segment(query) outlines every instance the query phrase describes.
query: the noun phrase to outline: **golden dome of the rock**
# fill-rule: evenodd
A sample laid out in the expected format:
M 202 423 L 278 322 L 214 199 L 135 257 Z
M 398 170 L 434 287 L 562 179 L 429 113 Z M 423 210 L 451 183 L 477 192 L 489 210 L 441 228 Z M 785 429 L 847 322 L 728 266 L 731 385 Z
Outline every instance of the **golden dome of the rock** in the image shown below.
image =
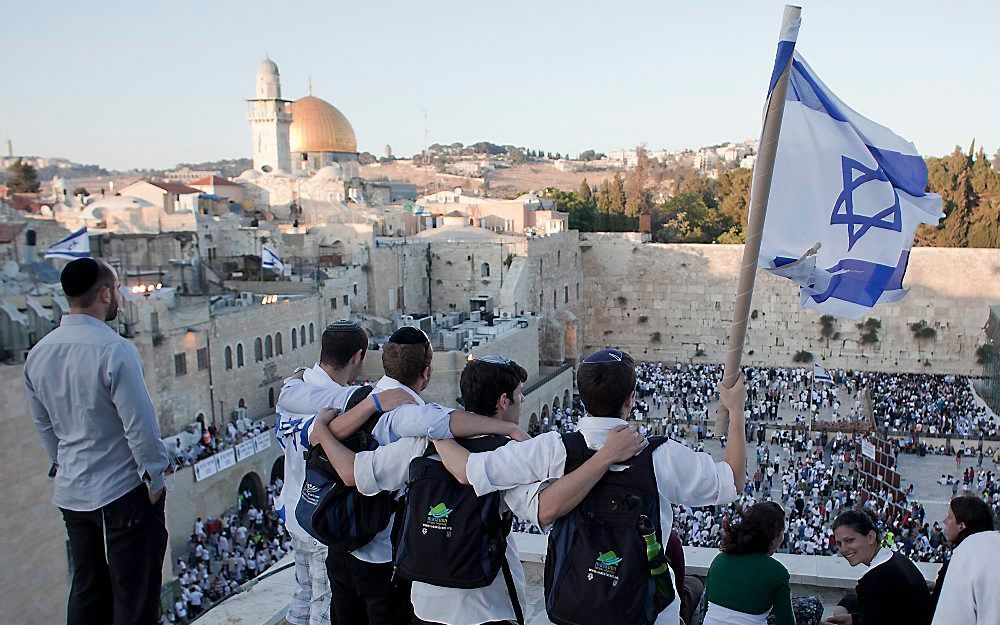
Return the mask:
M 292 122 L 290 126 L 290 145 L 292 153 L 315 152 L 334 152 L 357 153 L 356 137 L 353 128 L 345 116 L 331 104 L 310 94 L 291 103 Z

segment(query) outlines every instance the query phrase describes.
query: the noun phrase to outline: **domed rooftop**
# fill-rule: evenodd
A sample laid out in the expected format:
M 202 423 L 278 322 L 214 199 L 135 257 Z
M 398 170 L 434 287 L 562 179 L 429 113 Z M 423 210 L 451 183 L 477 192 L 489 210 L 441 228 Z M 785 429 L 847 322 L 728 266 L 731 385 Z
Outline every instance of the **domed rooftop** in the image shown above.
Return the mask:
M 319 169 L 314 176 L 314 179 L 328 179 L 339 180 L 343 174 L 343 168 L 338 164 L 333 162 L 333 164 L 325 166 Z
M 356 137 L 353 128 L 345 116 L 331 104 L 310 94 L 291 103 L 292 122 L 290 128 L 290 145 L 292 153 L 315 152 L 334 152 L 357 153 Z
M 258 67 L 257 74 L 273 74 L 275 75 L 279 74 L 278 69 L 275 63 L 270 59 L 270 58 L 266 58 L 261 61 Z

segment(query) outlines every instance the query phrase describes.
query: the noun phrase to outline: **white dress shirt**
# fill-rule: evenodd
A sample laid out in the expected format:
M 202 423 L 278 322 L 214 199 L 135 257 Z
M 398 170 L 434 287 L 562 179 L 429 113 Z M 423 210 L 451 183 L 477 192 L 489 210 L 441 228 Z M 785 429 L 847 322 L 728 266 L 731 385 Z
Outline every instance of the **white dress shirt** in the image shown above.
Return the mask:
M 386 445 L 405 437 L 453 438 L 450 428 L 450 414 L 454 409 L 446 408 L 437 404 L 426 405 L 416 392 L 389 376 L 383 376 L 375 385 L 373 393 L 396 388 L 402 389 L 412 396 L 417 405 L 406 404 L 384 414 L 380 418 L 373 431 L 373 436 L 380 445 Z M 392 562 L 391 533 L 393 515 L 388 526 L 369 543 L 352 552 L 353 556 L 363 561 L 378 564 Z M 396 488 L 387 488 L 379 490 L 396 490 Z M 355 481 L 359 480 L 356 469 Z
M 515 619 L 515 614 L 504 576 L 501 572 L 488 587 L 473 589 L 459 589 L 436 586 L 420 582 L 412 582 L 411 598 L 415 615 L 422 620 L 447 625 L 477 625 L 487 622 Z M 403 438 L 386 446 L 382 446 L 373 451 L 357 454 L 355 461 L 355 476 L 359 493 L 371 495 L 383 490 L 390 491 L 404 489 L 408 478 L 410 461 L 425 454 L 428 442 L 426 438 Z M 520 518 L 538 524 L 538 496 L 544 485 L 532 484 L 504 490 L 501 511 L 510 510 Z M 523 612 L 526 605 L 524 573 L 514 539 L 508 538 L 505 556 L 510 568 L 518 600 Z M 438 455 L 431 455 L 432 459 L 439 459 Z
M 726 462 L 715 462 L 709 453 L 695 451 L 675 441 L 669 440 L 654 450 L 652 458 L 655 478 L 659 492 L 661 536 L 665 542 L 672 528 L 673 504 L 694 507 L 725 504 L 736 500 L 738 496 L 731 467 Z M 544 482 L 561 477 L 565 473 L 566 451 L 559 432 L 548 432 L 528 441 L 509 444 L 495 451 L 471 454 L 467 467 L 468 478 L 479 496 L 495 491 L 509 489 L 516 486 Z M 627 425 L 623 419 L 586 416 L 580 419 L 578 427 L 590 449 L 599 449 L 604 445 L 611 430 L 620 425 Z M 679 602 L 676 598 L 656 619 L 655 625 L 676 624 L 679 620 Z M 613 471 L 624 467 L 612 467 Z
M 326 407 L 344 408 L 351 395 L 359 387 L 344 387 L 331 378 L 317 363 L 313 368 L 304 371 L 302 380 L 293 377 L 285 380 L 276 405 L 277 418 L 276 439 L 284 451 L 285 482 L 276 504 L 277 511 L 285 523 L 286 529 L 298 539 L 312 543 L 316 542 L 298 523 L 295 513 L 305 476 L 306 465 L 304 453 L 309 447 L 309 437 L 314 426 L 316 413 Z M 289 410 L 288 405 L 302 411 Z
M 1000 573 L 997 569 L 997 564 L 1000 560 L 1000 534 L 996 531 L 986 531 L 969 535 L 955 549 L 945 577 L 933 620 L 932 625 L 995 625 L 1000 622 Z
M 60 325 L 38 342 L 28 354 L 24 369 L 24 384 L 33 419 L 50 460 L 57 465 L 53 503 L 58 507 L 76 511 L 94 511 L 121 497 L 146 481 L 152 493 L 164 488 L 164 476 L 169 463 L 168 453 L 161 439 L 155 410 L 144 382 L 142 362 L 134 345 L 94 317 L 84 314 L 66 314 L 61 318 Z

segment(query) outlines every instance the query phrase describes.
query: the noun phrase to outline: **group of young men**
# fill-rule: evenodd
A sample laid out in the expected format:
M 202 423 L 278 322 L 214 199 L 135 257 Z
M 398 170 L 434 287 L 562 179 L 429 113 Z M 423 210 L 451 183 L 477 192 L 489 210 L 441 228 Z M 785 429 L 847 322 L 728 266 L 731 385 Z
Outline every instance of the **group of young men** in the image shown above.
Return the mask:
M 732 390 L 720 386 L 722 401 L 732 416 L 728 445 L 722 463 L 671 440 L 647 441 L 624 422 L 636 399 L 635 363 L 626 352 L 602 349 L 581 362 L 577 374 L 579 393 L 587 412 L 572 435 L 552 431 L 530 439 L 518 425 L 527 370 L 501 355 L 471 357 L 460 378 L 463 411 L 425 402 L 419 395 L 431 381 L 433 348 L 424 332 L 405 326 L 392 335 L 381 351 L 385 375 L 363 401 L 348 407 L 370 343 L 366 331 L 353 321 L 338 321 L 324 330 L 319 363 L 286 379 L 278 401 L 278 438 L 286 453 L 283 516 L 294 541 L 297 586 L 286 619 L 295 625 L 326 623 L 383 625 L 403 623 L 465 625 L 524 621 L 525 577 L 514 541 L 506 539 L 504 573 L 482 583 L 440 585 L 421 581 L 407 581 L 394 569 L 393 518 L 370 542 L 352 550 L 326 547 L 308 533 L 295 518 L 305 474 L 305 451 L 319 444 L 343 484 L 368 497 L 388 492 L 405 497 L 415 460 L 440 461 L 458 484 L 471 486 L 479 499 L 500 493 L 499 514 L 529 520 L 545 530 L 575 511 L 605 477 L 619 471 L 617 485 L 641 474 L 630 467 L 644 465 L 654 488 L 650 510 L 658 544 L 665 545 L 672 526 L 672 504 L 699 506 L 724 504 L 736 499 L 746 480 L 743 410 L 747 394 L 741 380 Z M 624 567 L 648 567 L 646 562 L 623 561 L 610 551 L 598 554 L 598 575 L 584 570 L 579 580 L 560 581 L 565 589 L 579 583 L 586 594 L 573 598 L 580 609 L 605 609 Z M 680 623 L 678 598 L 643 613 L 648 623 Z M 368 422 L 374 444 L 358 453 L 342 443 Z M 450 509 L 443 505 L 429 509 L 422 532 L 443 528 Z M 477 451 L 467 440 L 486 436 L 505 437 L 493 451 Z M 568 448 L 578 439 L 582 453 Z M 373 429 L 368 419 L 379 414 Z

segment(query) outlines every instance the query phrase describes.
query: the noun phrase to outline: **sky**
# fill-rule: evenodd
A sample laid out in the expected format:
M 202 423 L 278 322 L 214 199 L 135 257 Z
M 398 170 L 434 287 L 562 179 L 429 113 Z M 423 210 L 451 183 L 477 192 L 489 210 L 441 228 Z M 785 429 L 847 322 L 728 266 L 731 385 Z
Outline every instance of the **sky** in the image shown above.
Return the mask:
M 643 144 L 652 149 L 680 149 L 757 137 L 784 3 L 776 0 L 592 2 L 588 1 L 422 2 L 255 2 L 21 2 L 4 10 L 4 70 L 0 79 L 0 140 L 12 139 L 15 154 L 62 157 L 115 169 L 171 167 L 178 163 L 250 156 L 251 142 L 244 99 L 253 96 L 256 66 L 267 55 L 279 65 L 284 98 L 304 97 L 311 76 L 314 94 L 337 106 L 353 124 L 360 150 L 380 155 L 388 143 L 396 155 L 409 156 L 424 147 L 425 118 L 430 143 L 489 141 L 575 155 L 586 148 L 606 151 Z M 923 155 L 941 155 L 975 140 L 992 154 L 1000 147 L 1000 3 L 995 0 L 931 1 L 804 0 L 798 49 L 828 86 L 852 108 L 914 142 Z

